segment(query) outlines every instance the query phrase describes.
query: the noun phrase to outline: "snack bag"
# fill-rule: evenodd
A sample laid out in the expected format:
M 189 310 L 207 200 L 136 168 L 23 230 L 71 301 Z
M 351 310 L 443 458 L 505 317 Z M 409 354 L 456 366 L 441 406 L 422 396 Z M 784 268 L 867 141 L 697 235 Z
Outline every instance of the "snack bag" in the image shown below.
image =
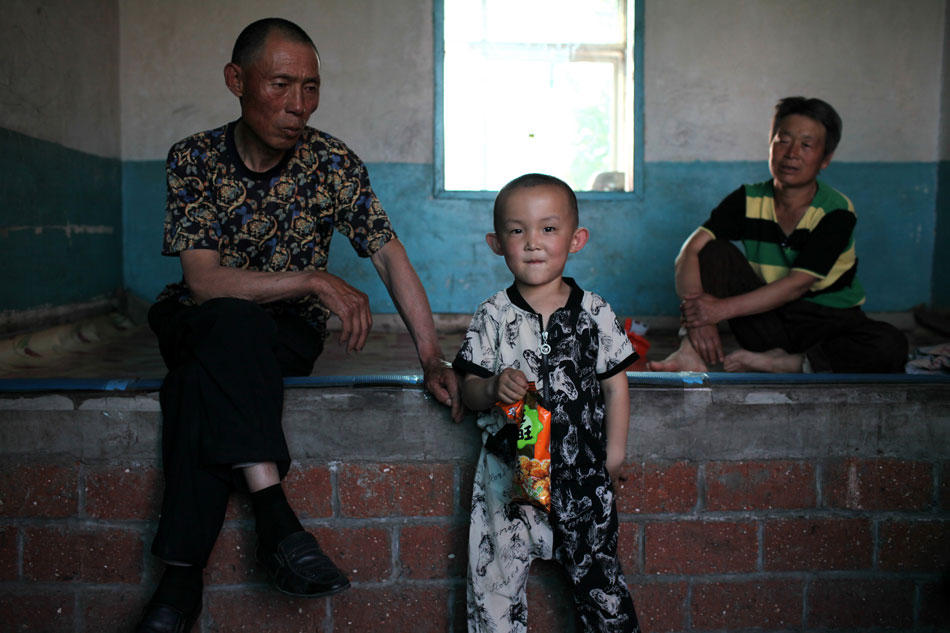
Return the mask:
M 518 425 L 516 454 L 517 460 L 513 484 L 513 500 L 524 501 L 537 505 L 547 511 L 550 510 L 550 448 L 551 412 L 540 404 L 535 386 L 532 381 L 523 400 L 510 404 L 498 403 L 508 419 Z

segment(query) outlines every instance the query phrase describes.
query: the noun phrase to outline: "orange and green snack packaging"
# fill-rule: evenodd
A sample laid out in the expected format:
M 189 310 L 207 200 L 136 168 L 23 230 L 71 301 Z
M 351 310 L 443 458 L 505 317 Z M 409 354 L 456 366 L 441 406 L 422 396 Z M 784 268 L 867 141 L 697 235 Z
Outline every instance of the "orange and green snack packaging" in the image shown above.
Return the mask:
M 517 425 L 516 460 L 513 488 L 513 500 L 531 503 L 549 511 L 550 507 L 550 448 L 551 416 L 550 411 L 540 404 L 536 387 L 532 381 L 524 398 L 515 403 L 509 404 L 498 403 L 508 419 Z

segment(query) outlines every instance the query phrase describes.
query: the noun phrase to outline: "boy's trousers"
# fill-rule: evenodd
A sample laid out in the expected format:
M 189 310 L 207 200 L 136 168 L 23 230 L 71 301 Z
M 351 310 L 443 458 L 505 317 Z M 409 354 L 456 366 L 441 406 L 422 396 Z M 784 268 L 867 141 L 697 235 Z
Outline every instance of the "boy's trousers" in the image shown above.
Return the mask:
M 814 372 L 857 373 L 903 373 L 907 357 L 907 340 L 898 329 L 887 323 L 871 320 L 860 307 L 844 308 L 831 308 L 800 298 L 769 312 L 729 319 L 729 327 L 741 347 L 757 353 L 779 348 L 789 353 L 805 353 Z M 753 270 L 740 250 L 727 240 L 711 240 L 701 251 L 699 257 L 702 284 L 705 292 L 719 298 L 734 296 L 748 292 L 765 285 Z
M 242 471 L 233 466 L 261 462 L 276 462 L 282 479 L 289 467 L 290 458 L 281 424 L 283 397 L 283 376 L 308 375 L 323 346 L 319 332 L 300 317 L 273 317 L 255 303 L 235 298 L 218 298 L 196 306 L 186 306 L 174 299 L 157 302 L 149 312 L 149 325 L 158 336 L 161 353 L 169 371 L 161 387 L 160 398 L 163 419 L 162 448 L 165 488 L 158 530 L 151 551 L 164 560 L 205 566 L 223 523 L 230 492 L 236 487 L 246 488 Z

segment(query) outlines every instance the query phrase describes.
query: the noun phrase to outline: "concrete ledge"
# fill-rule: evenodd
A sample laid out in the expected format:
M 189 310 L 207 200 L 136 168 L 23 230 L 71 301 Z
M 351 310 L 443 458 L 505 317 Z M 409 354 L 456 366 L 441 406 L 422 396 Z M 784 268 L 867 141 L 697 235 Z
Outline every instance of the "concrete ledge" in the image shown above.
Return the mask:
M 631 384 L 631 423 L 627 450 L 630 459 L 726 460 L 844 456 L 950 459 L 950 381 L 852 384 L 841 385 L 800 382 L 773 382 L 766 384 L 674 382 L 670 375 L 668 384 Z M 475 460 L 481 443 L 472 415 L 462 424 L 453 424 L 446 409 L 431 399 L 419 386 L 318 386 L 286 389 L 284 426 L 295 458 L 323 460 L 405 459 L 418 460 Z M 0 456 L 27 458 L 35 452 L 72 454 L 76 459 L 157 459 L 161 419 L 157 392 L 130 391 L 109 393 L 79 392 L 52 394 L 0 393 Z

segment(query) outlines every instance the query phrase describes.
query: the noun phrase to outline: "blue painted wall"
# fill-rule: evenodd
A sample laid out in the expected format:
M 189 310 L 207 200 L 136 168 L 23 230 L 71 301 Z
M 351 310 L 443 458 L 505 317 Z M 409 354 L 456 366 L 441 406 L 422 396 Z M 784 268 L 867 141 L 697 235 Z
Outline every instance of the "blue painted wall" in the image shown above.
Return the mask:
M 934 307 L 943 308 L 950 308 L 950 161 L 941 161 L 938 166 L 936 213 L 936 224 L 934 234 L 933 279 L 932 303 Z
M 756 162 L 646 163 L 643 192 L 618 199 L 581 198 L 581 221 L 593 234 L 587 248 L 570 259 L 568 271 L 584 286 L 604 295 L 621 315 L 675 315 L 677 302 L 672 286 L 672 262 L 684 238 L 704 220 L 713 206 L 740 184 L 768 178 L 766 158 Z M 919 303 L 930 303 L 934 268 L 938 165 L 934 163 L 833 163 L 822 177 L 854 200 L 859 218 L 857 233 L 860 276 L 870 295 L 866 307 L 870 311 L 906 310 Z M 429 164 L 374 163 L 369 165 L 373 186 L 392 219 L 429 294 L 434 312 L 469 313 L 489 294 L 511 282 L 503 260 L 490 252 L 483 237 L 490 229 L 491 195 L 479 200 L 433 197 L 433 167 Z M 124 277 L 127 287 L 144 298 L 152 299 L 168 281 L 181 277 L 177 260 L 159 256 L 164 210 L 164 167 L 161 160 L 123 163 L 123 219 L 125 248 Z M 390 301 L 371 264 L 355 256 L 343 237 L 336 236 L 329 269 L 370 294 L 374 312 L 393 313 Z
M 120 160 L 99 157 L 0 128 L 0 243 L 0 310 L 20 310 L 74 303 L 109 295 L 122 287 L 122 207 L 120 195 Z

